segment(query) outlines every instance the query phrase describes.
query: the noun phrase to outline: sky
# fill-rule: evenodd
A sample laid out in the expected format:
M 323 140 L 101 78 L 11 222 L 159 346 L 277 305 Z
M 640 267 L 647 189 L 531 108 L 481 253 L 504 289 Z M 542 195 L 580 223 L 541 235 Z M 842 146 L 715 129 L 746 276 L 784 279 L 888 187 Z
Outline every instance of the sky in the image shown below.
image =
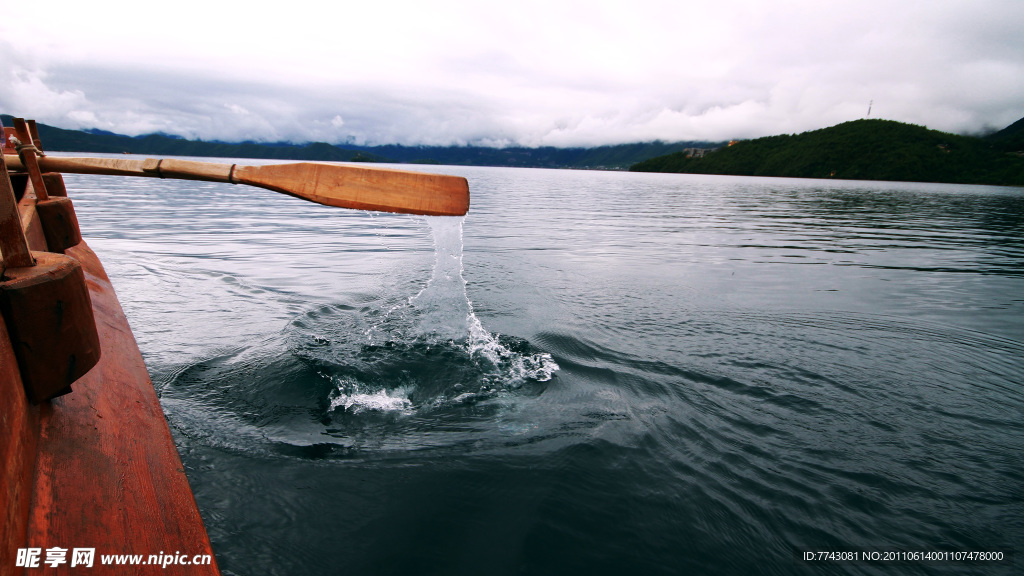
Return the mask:
M 284 0 L 143 2 L 114 0 L 23 2 L 5 0 L 0 23 L 0 111 L 68 129 L 94 128 L 130 135 L 158 132 L 208 140 L 380 145 L 591 146 L 650 141 L 718 141 L 807 131 L 865 117 L 882 118 L 958 133 L 976 134 L 1002 128 L 1024 116 L 1024 0 L 810 0 L 540 1 L 495 2 L 442 0 L 428 2 Z

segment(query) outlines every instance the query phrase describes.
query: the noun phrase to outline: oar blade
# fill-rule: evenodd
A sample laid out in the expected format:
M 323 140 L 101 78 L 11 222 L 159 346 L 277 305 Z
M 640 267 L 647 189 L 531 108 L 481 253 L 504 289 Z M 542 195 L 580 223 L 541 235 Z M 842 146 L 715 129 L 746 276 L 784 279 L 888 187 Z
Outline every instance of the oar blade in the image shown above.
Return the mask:
M 326 205 L 354 209 L 428 215 L 459 216 L 467 213 L 469 206 L 469 188 L 466 178 L 446 175 L 320 163 L 296 163 L 290 164 L 255 166 L 237 166 L 232 176 L 232 181 L 266 188 Z

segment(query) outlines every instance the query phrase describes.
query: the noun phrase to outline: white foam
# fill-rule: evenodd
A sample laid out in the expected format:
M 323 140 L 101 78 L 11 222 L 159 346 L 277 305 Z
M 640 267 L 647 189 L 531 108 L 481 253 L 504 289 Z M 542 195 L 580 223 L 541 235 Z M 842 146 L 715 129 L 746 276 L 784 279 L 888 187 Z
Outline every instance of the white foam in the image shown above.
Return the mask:
M 339 408 L 355 414 L 366 411 L 387 412 L 409 412 L 412 408 L 412 402 L 406 397 L 408 392 L 403 388 L 394 389 L 390 394 L 387 390 L 382 389 L 367 393 L 360 390 L 359 385 L 354 382 L 337 379 L 336 383 L 338 387 L 331 394 L 329 412 Z
M 497 336 L 486 331 L 475 315 L 470 311 L 469 323 L 470 327 L 470 336 L 468 344 L 468 350 L 471 356 L 478 354 L 484 357 L 497 367 L 504 368 L 513 385 L 528 379 L 544 382 L 551 379 L 555 371 L 560 369 L 549 353 L 540 353 L 527 356 L 511 351 L 497 340 Z

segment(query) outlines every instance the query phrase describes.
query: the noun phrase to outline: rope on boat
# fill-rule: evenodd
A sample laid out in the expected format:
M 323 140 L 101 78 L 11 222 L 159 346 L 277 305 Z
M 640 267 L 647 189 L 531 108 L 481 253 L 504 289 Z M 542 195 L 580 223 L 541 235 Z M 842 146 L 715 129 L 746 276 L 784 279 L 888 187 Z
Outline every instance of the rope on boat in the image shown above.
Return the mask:
M 15 135 L 11 135 L 8 140 L 13 144 L 18 155 L 24 164 L 24 158 L 23 153 L 26 152 L 34 153 L 37 157 L 45 157 L 45 153 L 33 144 L 23 144 Z

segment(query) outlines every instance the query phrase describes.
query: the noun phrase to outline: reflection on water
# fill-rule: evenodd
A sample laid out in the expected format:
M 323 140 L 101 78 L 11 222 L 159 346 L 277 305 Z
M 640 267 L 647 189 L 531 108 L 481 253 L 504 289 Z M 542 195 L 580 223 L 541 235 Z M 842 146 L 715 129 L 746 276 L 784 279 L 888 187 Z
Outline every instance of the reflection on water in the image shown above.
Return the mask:
M 274 194 L 223 185 L 67 177 L 85 234 L 109 270 L 157 386 L 223 569 L 235 574 L 770 573 L 890 574 L 892 566 L 800 567 L 790 558 L 796 546 L 932 549 L 1024 547 L 1024 476 L 1017 461 L 1024 450 L 1024 192 L 1014 188 L 507 169 L 430 167 L 470 178 L 474 208 L 464 220 L 364 214 L 314 206 Z M 914 566 L 910 573 L 1012 574 L 1014 566 Z

